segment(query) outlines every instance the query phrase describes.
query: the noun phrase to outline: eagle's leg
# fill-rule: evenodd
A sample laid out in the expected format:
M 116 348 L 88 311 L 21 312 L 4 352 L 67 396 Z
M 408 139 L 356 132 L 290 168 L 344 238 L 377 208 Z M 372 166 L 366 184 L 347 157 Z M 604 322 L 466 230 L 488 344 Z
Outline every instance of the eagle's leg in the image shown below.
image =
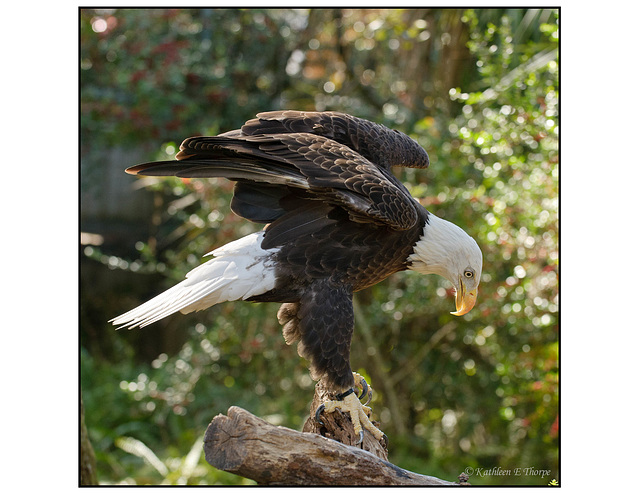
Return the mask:
M 324 425 L 320 419 L 321 412 L 331 413 L 338 409 L 349 416 L 360 445 L 364 438 L 364 429 L 368 430 L 377 441 L 384 439 L 384 434 L 374 426 L 369 418 L 371 412 L 370 408 L 360 402 L 355 390 L 362 390 L 361 397 L 369 396 L 369 387 L 361 376 L 352 372 L 349 358 L 351 341 L 354 325 L 354 317 L 352 301 L 352 287 L 338 282 L 332 279 L 315 279 L 308 286 L 298 302 L 283 304 L 278 314 L 278 318 L 283 327 L 284 340 L 289 344 L 299 339 L 298 353 L 310 361 L 310 373 L 312 378 L 320 381 L 325 392 L 338 392 L 337 396 L 332 397 L 317 408 L 314 417 L 318 424 Z M 326 394 L 321 400 L 325 400 Z
M 352 387 L 342 393 L 338 394 L 336 400 L 330 400 L 320 405 L 316 411 L 315 416 L 317 422 L 321 424 L 320 414 L 323 412 L 330 413 L 338 409 L 345 413 L 349 414 L 355 432 L 358 436 L 358 444 L 362 443 L 364 436 L 363 428 L 371 432 L 377 440 L 386 439 L 386 435 L 374 425 L 369 418 L 372 409 L 361 403 L 353 387 Z M 370 389 L 363 377 L 356 373 L 353 373 L 355 382 L 362 390 L 361 399 L 368 394 L 367 404 L 370 401 L 371 395 Z

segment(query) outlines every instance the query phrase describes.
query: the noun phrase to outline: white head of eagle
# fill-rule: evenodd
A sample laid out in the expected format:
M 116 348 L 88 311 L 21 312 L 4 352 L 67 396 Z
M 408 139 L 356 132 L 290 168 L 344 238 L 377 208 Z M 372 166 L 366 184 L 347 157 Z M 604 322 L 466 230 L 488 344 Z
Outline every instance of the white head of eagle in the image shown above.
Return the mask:
M 223 301 L 283 302 L 278 315 L 287 344 L 298 341 L 298 353 L 309 360 L 312 378 L 323 380 L 330 391 L 347 392 L 355 385 L 349 360 L 354 321 L 353 293 L 378 283 L 394 273 L 407 269 L 444 276 L 456 288 L 456 315 L 466 314 L 475 305 L 482 268 L 482 255 L 475 241 L 457 226 L 430 213 L 415 200 L 390 169 L 395 166 L 425 168 L 430 164 L 426 151 L 409 136 L 369 121 L 336 112 L 281 111 L 261 113 L 238 129 L 215 136 L 190 137 L 183 142 L 175 160 L 141 164 L 127 169 L 128 174 L 190 178 L 224 177 L 236 182 L 230 210 L 245 219 L 267 225 L 264 229 L 209 252 L 214 257 L 191 271 L 182 282 L 131 311 L 111 320 L 115 324 L 131 328 L 145 326 L 178 311 L 185 313 L 202 310 Z M 357 409 L 357 402 L 343 393 L 344 402 Z M 380 431 L 366 425 L 378 439 Z
M 430 214 L 424 228 L 423 234 L 414 247 L 414 253 L 409 256 L 409 269 L 425 274 L 437 274 L 449 280 L 456 290 L 456 311 L 451 313 L 458 316 L 466 314 L 472 309 L 476 302 L 482 270 L 482 253 L 475 240 L 462 229 L 456 225 L 435 215 Z

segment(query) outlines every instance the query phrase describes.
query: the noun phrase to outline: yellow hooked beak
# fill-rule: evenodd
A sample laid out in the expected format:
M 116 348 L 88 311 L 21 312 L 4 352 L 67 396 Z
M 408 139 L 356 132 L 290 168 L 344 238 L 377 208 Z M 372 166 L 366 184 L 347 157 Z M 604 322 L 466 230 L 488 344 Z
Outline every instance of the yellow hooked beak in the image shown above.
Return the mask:
M 466 294 L 464 283 L 460 279 L 459 285 L 460 289 L 456 291 L 456 312 L 452 312 L 450 313 L 456 316 L 461 316 L 469 312 L 474 306 L 476 301 L 477 295 L 477 289 L 475 289 Z

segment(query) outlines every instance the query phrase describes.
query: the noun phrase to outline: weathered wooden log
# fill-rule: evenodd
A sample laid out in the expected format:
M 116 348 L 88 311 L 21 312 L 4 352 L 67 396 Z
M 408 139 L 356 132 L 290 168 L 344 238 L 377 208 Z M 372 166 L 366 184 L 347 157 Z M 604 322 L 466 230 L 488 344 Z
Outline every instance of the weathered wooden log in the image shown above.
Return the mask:
M 455 483 L 407 471 L 357 447 L 349 446 L 314 433 L 303 433 L 287 428 L 273 425 L 236 406 L 232 406 L 225 415 L 220 414 L 213 419 L 205 434 L 204 449 L 207 462 L 215 467 L 256 481 L 260 484 L 273 485 L 457 485 Z

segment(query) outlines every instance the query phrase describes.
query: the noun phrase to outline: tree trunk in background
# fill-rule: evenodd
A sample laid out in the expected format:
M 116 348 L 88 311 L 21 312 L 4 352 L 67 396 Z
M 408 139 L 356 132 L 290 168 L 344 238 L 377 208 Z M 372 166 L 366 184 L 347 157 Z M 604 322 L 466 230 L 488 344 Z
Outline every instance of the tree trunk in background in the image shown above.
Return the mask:
M 148 159 L 150 146 L 144 144 L 131 149 L 95 147 L 88 145 L 81 146 L 81 158 L 80 220 L 81 230 L 89 232 L 106 232 L 117 237 L 127 235 L 129 231 L 148 227 L 149 219 L 153 212 L 153 194 L 149 191 L 135 186 L 136 178 L 125 173 L 125 169 Z M 158 143 L 154 143 L 153 149 L 157 149 Z
M 97 470 L 95 454 L 90 441 L 84 419 L 84 405 L 81 396 L 80 403 L 80 485 L 83 486 L 98 485 L 97 474 Z

